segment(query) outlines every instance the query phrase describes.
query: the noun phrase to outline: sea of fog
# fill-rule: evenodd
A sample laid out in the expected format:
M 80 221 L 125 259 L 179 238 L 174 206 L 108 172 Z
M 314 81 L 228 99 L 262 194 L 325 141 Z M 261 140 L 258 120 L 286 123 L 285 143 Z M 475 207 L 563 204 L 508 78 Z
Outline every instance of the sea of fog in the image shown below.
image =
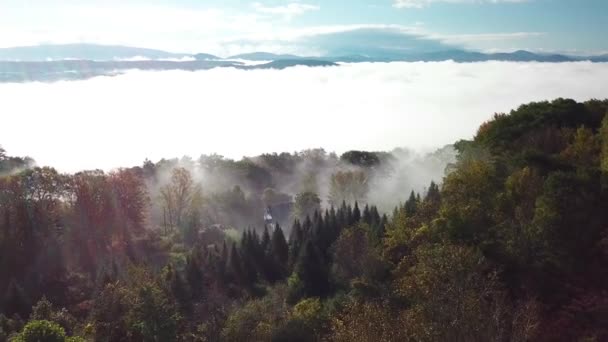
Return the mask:
M 293 151 L 317 147 L 340 153 L 349 149 L 388 150 L 398 147 L 427 150 L 473 136 L 478 126 L 497 112 L 507 112 L 526 102 L 566 97 L 580 100 L 608 97 L 608 63 L 535 63 L 491 62 L 475 63 L 431 62 L 361 63 L 322 68 L 296 67 L 283 70 L 240 70 L 225 68 L 194 72 L 180 71 L 147 72 L 133 71 L 114 77 L 99 77 L 87 80 L 44 83 L 0 84 L 0 143 L 10 155 L 30 155 L 41 165 L 52 165 L 63 171 L 138 165 L 146 158 L 157 160 L 161 158 L 215 153 L 234 158 L 268 152 Z

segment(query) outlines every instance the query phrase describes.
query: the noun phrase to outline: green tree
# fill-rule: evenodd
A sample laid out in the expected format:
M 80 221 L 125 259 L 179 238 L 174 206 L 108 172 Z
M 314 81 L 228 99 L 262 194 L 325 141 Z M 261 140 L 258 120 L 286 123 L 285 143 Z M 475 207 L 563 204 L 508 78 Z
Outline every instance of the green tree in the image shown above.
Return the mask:
M 170 183 L 164 186 L 161 190 L 161 198 L 163 202 L 167 222 L 168 226 L 172 228 L 181 225 L 184 213 L 189 206 L 192 199 L 193 183 L 192 177 L 189 171 L 184 168 L 175 168 L 172 172 Z
M 286 240 L 281 227 L 277 223 L 273 232 L 271 242 L 271 253 L 272 257 L 281 271 L 282 274 L 285 274 L 287 266 L 289 254 L 289 247 Z
M 608 176 L 608 111 L 604 116 L 604 117 L 600 131 L 601 147 L 601 168 L 604 174 Z
M 302 219 L 306 217 L 313 217 L 314 213 L 319 211 L 320 209 L 321 200 L 317 194 L 312 192 L 304 192 L 296 195 L 295 199 L 294 212 L 295 218 Z
M 156 342 L 173 341 L 177 340 L 177 334 L 180 317 L 175 307 L 161 289 L 151 284 L 144 284 L 137 292 L 131 309 L 127 318 L 129 328 L 136 338 L 143 341 Z
M 295 302 L 302 298 L 309 297 L 323 297 L 328 293 L 329 289 L 328 271 L 325 262 L 321 257 L 311 241 L 307 240 L 302 248 L 297 262 L 295 268 L 294 273 L 290 279 L 288 298 L 290 302 Z
M 329 202 L 333 205 L 337 205 L 342 202 L 345 201 L 349 203 L 365 200 L 369 191 L 368 175 L 363 171 L 338 171 L 331 176 L 329 194 Z
M 84 339 L 77 337 L 68 337 L 62 327 L 55 323 L 44 320 L 34 320 L 27 323 L 22 332 L 10 340 L 14 342 L 84 342 Z

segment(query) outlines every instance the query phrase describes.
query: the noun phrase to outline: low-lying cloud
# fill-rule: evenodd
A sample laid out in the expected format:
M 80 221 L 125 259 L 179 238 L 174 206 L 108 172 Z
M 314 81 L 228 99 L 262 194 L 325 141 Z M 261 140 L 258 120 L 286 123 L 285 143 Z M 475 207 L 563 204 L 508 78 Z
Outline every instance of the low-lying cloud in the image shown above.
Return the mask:
M 326 68 L 295 67 L 282 70 L 240 70 L 225 68 L 194 72 L 178 71 L 150 72 L 133 71 L 117 77 L 100 77 L 84 81 L 50 83 L 0 84 L 1 110 L 0 143 L 12 155 L 29 155 L 42 164 L 55 166 L 62 170 L 71 171 L 87 168 L 109 168 L 141 164 L 142 160 L 216 152 L 232 158 L 276 151 L 293 151 L 316 147 L 339 153 L 350 149 L 387 150 L 400 146 L 423 150 L 439 147 L 463 138 L 472 138 L 479 124 L 498 112 L 506 112 L 525 102 L 567 97 L 582 100 L 607 97 L 608 64 L 582 62 L 562 64 L 493 62 L 459 64 L 454 62 L 414 63 L 350 63 Z

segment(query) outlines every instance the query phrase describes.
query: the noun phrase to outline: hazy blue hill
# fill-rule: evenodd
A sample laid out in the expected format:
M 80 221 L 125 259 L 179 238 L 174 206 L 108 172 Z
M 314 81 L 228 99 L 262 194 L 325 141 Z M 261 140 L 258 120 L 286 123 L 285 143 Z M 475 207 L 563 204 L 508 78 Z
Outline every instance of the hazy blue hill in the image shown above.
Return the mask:
M 587 59 L 593 62 L 608 62 L 608 54 L 603 55 L 597 56 L 595 56 Z
M 193 57 L 197 60 L 216 60 L 223 59 L 219 57 L 211 54 L 203 53 L 199 53 L 192 56 Z
M 287 60 L 291 60 L 302 59 L 306 57 L 303 57 L 294 55 L 286 54 L 276 54 L 265 52 L 255 52 L 251 53 L 240 54 L 228 57 L 227 59 L 241 59 L 253 61 L 266 61 Z
M 299 59 L 294 60 L 278 60 L 263 64 L 254 66 L 240 67 L 247 69 L 283 69 L 291 67 L 300 66 L 317 67 L 338 66 L 338 64 L 329 61 L 317 60 Z
M 0 83 L 5 82 L 21 82 L 38 81 L 49 82 L 61 80 L 71 80 L 86 79 L 97 76 L 104 76 L 120 74 L 128 70 L 144 70 L 151 71 L 174 70 L 194 71 L 199 70 L 205 70 L 217 67 L 239 67 L 242 63 L 223 61 L 211 61 L 203 60 L 179 62 L 175 61 L 148 60 L 146 61 L 102 61 L 80 60 L 65 60 L 63 61 L 52 61 L 42 62 L 38 61 L 26 62 L 14 62 L 0 61 Z
M 527 61 L 550 62 L 566 62 L 578 60 L 575 58 L 563 55 L 555 54 L 536 54 L 528 51 L 520 50 L 512 53 L 496 53 L 487 55 L 493 60 L 518 61 Z
M 128 70 L 141 70 L 152 71 L 175 70 L 191 71 L 204 70 L 220 67 L 232 67 L 245 70 L 264 69 L 283 69 L 299 65 L 312 67 L 331 66 L 338 65 L 332 62 L 317 60 L 280 60 L 253 66 L 246 66 L 239 62 L 218 60 L 174 61 L 153 60 L 139 61 L 102 61 L 80 60 L 65 60 L 61 61 L 32 61 L 28 62 L 0 61 L 0 83 L 13 82 L 29 82 L 34 81 L 51 82 L 61 80 L 73 80 L 86 79 L 98 76 L 110 76 L 123 73 Z
M 608 62 L 608 55 L 575 57 L 559 54 L 541 54 L 523 50 L 512 52 L 485 53 L 460 49 L 450 49 L 427 51 L 413 49 L 406 52 L 388 49 L 368 48 L 356 52 L 332 55 L 317 58 L 285 54 L 277 54 L 265 52 L 256 52 L 234 55 L 226 59 L 241 59 L 255 61 L 279 61 L 314 60 L 318 59 L 331 62 L 376 62 L 407 61 L 411 62 L 422 61 L 438 61 L 453 60 L 458 62 L 507 61 L 528 62 L 532 61 L 543 62 L 564 62 L 586 60 L 594 62 Z M 45 45 L 4 48 L 0 48 L 0 61 L 41 61 L 73 59 L 95 61 L 110 61 L 140 57 L 153 60 L 184 57 L 189 56 L 193 57 L 198 61 L 208 61 L 219 60 L 223 58 L 207 53 L 199 53 L 194 55 L 173 53 L 160 50 L 113 45 L 83 44 L 65 44 L 63 45 Z
M 160 50 L 114 45 L 80 44 L 65 44 L 61 45 L 44 45 L 4 48 L 0 49 L 0 60 L 39 61 L 70 59 L 103 60 L 125 59 L 136 57 L 142 57 L 151 59 L 172 58 L 177 58 L 187 56 L 187 54 L 176 54 Z
M 411 62 L 426 61 L 426 62 L 451 60 L 459 62 L 507 61 L 520 62 L 552 62 L 552 63 L 588 60 L 595 62 L 608 62 L 608 55 L 585 57 L 576 57 L 558 54 L 540 54 L 522 50 L 506 53 L 486 53 L 464 50 L 453 49 L 449 50 L 419 53 L 408 53 L 397 55 L 393 53 L 388 54 L 364 55 L 354 55 L 325 58 L 335 62 L 361 62 L 394 61 L 404 61 Z

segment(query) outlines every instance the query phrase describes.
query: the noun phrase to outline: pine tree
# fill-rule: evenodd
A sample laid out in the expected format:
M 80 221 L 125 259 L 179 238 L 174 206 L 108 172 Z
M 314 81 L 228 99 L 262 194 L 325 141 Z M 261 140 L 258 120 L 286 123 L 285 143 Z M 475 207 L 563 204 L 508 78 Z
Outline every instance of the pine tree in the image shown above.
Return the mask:
M 189 286 L 191 290 L 192 295 L 195 299 L 199 299 L 202 295 L 202 293 L 204 278 L 201 266 L 197 256 L 195 255 L 190 255 L 187 259 L 185 270 L 186 274 L 186 278 Z
M 192 306 L 191 296 L 192 294 L 189 290 L 187 285 L 179 271 L 174 271 L 171 278 L 170 287 L 172 293 L 182 311 L 189 312 Z
M 600 130 L 601 148 L 601 152 L 600 161 L 601 169 L 605 176 L 608 176 L 608 111 L 604 116 Z
M 326 295 L 329 289 L 328 272 L 326 264 L 322 259 L 311 241 L 307 240 L 302 249 L 294 272 L 297 274 L 299 280 L 302 284 L 305 297 L 321 297 Z
M 229 260 L 229 272 L 233 281 L 238 284 L 243 283 L 243 272 L 242 268 L 241 259 L 236 246 L 236 243 L 233 242 L 230 253 Z
M 268 255 L 270 251 L 271 243 L 271 238 L 268 230 L 268 226 L 266 225 L 265 225 L 261 240 L 260 247 L 264 255 Z
M 306 216 L 306 217 L 302 225 L 302 230 L 305 236 L 307 236 L 311 233 L 313 226 L 312 220 L 311 220 L 310 216 Z
M 361 219 L 361 213 L 359 208 L 358 203 L 356 200 L 355 203 L 353 210 L 353 223 L 356 223 L 360 221 Z
M 281 265 L 286 265 L 287 261 L 288 261 L 289 247 L 287 243 L 281 227 L 277 223 L 273 232 L 272 238 L 271 249 L 273 258 Z
M 417 207 L 417 201 L 416 196 L 413 190 L 412 190 L 409 198 L 406 202 L 404 207 L 407 217 L 411 217 L 412 216 L 416 213 Z
M 424 200 L 427 202 L 435 203 L 439 203 L 440 201 L 440 191 L 438 185 L 433 181 L 431 181 L 430 185 Z
M 353 210 L 351 205 L 349 203 L 346 208 L 346 225 L 348 226 L 352 226 L 354 222 L 353 214 Z
M 260 251 L 259 238 L 257 234 L 254 230 L 248 230 L 245 234 L 245 239 L 241 246 L 241 254 L 242 276 L 247 286 L 253 285 L 257 280 L 257 270 L 263 270 L 263 259 L 261 254 L 260 256 Z
M 371 221 L 370 219 L 370 224 L 375 225 L 379 225 L 381 222 L 381 217 L 376 206 L 371 206 L 370 211 Z
M 294 222 L 291 233 L 289 237 L 289 250 L 288 265 L 289 269 L 293 268 L 296 262 L 299 255 L 303 240 L 303 236 L 304 234 L 301 226 L 299 220 L 296 219 Z
M 10 282 L 6 291 L 2 305 L 3 311 L 5 314 L 10 315 L 17 314 L 22 317 L 27 317 L 28 314 L 31 308 L 31 303 L 26 293 L 21 286 L 17 283 L 15 279 L 12 279 Z
M 366 204 L 363 211 L 362 218 L 363 222 L 368 224 L 372 224 L 372 218 L 370 209 L 368 205 Z

